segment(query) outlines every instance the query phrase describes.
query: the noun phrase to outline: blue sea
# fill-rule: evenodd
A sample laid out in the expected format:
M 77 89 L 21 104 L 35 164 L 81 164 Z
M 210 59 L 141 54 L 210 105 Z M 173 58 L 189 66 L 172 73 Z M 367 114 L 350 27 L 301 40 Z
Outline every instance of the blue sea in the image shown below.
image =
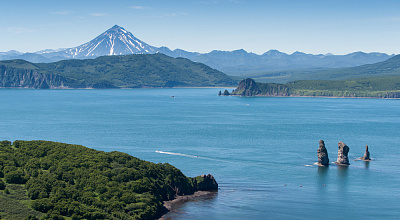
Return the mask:
M 77 90 L 52 90 L 0 89 L 0 140 L 48 140 L 82 145 L 102 151 L 121 151 L 154 163 L 168 163 L 178 167 L 187 177 L 211 173 L 219 183 L 219 191 L 216 195 L 183 204 L 166 216 L 171 219 L 400 219 L 400 100 L 290 97 L 218 97 L 218 88 L 182 88 L 178 89 Z M 350 167 L 335 166 L 316 167 L 318 143 L 321 139 L 325 141 L 331 163 L 337 160 L 338 141 L 342 141 L 349 146 Z M 368 162 L 354 160 L 364 155 L 366 144 L 374 161 Z

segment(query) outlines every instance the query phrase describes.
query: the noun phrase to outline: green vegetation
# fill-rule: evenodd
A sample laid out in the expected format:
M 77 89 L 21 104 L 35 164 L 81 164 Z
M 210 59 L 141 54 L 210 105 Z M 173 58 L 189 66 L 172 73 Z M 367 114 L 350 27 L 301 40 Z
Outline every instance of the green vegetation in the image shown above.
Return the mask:
M 0 181 L 0 219 L 33 219 L 37 218 L 46 219 L 153 219 L 162 215 L 165 211 L 161 201 L 173 199 L 177 195 L 184 195 L 193 194 L 199 187 L 197 178 L 189 178 L 176 168 L 168 164 L 157 164 L 141 160 L 127 154 L 119 152 L 103 152 L 81 146 L 47 141 L 17 141 L 13 143 L 3 140 L 0 144 L 0 175 L 6 182 Z
M 400 75 L 398 76 L 390 76 L 374 77 L 339 81 L 327 80 L 308 80 L 296 81 L 292 83 L 283 84 L 267 83 L 257 83 L 251 79 L 244 79 L 239 85 L 230 95 L 253 96 L 257 95 L 262 96 L 318 96 L 341 97 L 364 97 L 387 98 L 400 98 Z
M 400 54 L 387 60 L 381 62 L 354 67 L 344 68 L 327 68 L 323 69 L 319 68 L 309 69 L 282 70 L 276 71 L 270 71 L 262 73 L 252 74 L 247 76 L 254 79 L 259 82 L 265 82 L 286 83 L 301 80 L 341 80 L 341 81 L 353 79 L 367 78 L 385 76 L 389 76 L 400 75 Z
M 21 60 L 0 61 L 0 87 L 19 87 L 44 89 L 49 88 L 130 88 L 157 87 L 214 87 L 219 86 L 223 87 L 236 85 L 238 81 L 221 72 L 200 63 L 196 63 L 184 58 L 175 58 L 169 57 L 163 54 L 134 54 L 136 55 L 113 56 L 105 56 L 94 59 L 78 60 L 67 60 L 51 63 L 36 63 L 36 64 Z

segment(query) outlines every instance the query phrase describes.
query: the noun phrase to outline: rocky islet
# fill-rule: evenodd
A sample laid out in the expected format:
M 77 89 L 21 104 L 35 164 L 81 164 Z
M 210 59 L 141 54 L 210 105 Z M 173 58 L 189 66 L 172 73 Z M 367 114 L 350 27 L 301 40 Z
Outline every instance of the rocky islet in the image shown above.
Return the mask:
M 346 166 L 350 165 L 348 156 L 349 148 L 344 142 L 340 141 L 338 143 L 338 157 L 336 161 L 334 163 L 338 165 L 342 165 Z M 318 161 L 317 165 L 320 166 L 328 166 L 329 164 L 329 160 L 328 153 L 323 140 L 319 140 L 319 147 L 317 151 Z M 366 149 L 363 157 L 360 157 L 359 160 L 367 161 L 371 161 L 370 153 L 368 149 L 368 145 L 366 145 Z

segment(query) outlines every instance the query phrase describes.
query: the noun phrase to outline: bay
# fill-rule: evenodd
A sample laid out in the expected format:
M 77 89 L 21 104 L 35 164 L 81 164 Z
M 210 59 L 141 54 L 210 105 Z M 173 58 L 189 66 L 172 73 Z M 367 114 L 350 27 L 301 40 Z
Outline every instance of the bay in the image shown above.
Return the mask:
M 168 214 L 166 218 L 177 219 L 293 219 L 348 219 L 352 218 L 391 219 L 400 217 L 399 203 L 400 195 L 400 170 L 396 159 L 400 154 L 399 144 L 400 118 L 400 100 L 287 97 L 218 97 L 218 88 L 182 88 L 178 89 L 88 90 L 52 90 L 0 89 L 0 140 L 48 140 L 82 145 L 102 151 L 121 151 L 143 159 L 158 163 L 169 163 L 177 167 L 188 177 L 211 173 L 218 181 L 220 189 L 217 195 L 183 204 L 176 211 Z M 347 167 L 332 165 L 328 167 L 316 167 L 318 142 L 321 138 L 325 141 L 331 163 L 337 159 L 337 142 L 342 141 L 350 147 L 349 157 L 351 165 Z M 353 160 L 364 155 L 366 143 L 374 161 L 366 162 Z

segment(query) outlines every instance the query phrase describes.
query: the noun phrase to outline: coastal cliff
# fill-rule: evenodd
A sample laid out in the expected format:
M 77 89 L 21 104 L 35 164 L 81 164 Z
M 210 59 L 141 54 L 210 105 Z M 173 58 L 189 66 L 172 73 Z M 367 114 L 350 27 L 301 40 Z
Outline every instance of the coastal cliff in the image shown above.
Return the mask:
M 233 86 L 237 84 L 237 80 L 217 70 L 211 68 L 203 64 L 193 62 L 187 59 L 169 57 L 163 54 L 137 54 L 133 55 L 107 56 L 99 57 L 95 59 L 75 60 L 65 60 L 52 63 L 32 63 L 22 60 L 14 60 L 0 61 L 0 88 L 23 88 L 46 89 L 81 88 L 157 88 L 184 87 L 218 87 Z
M 3 65 L 0 65 L 0 87 L 7 88 L 27 88 L 42 89 L 61 88 L 65 88 L 69 81 L 66 78 L 59 75 L 50 74 L 46 74 L 40 73 L 33 69 L 23 69 L 11 67 Z
M 287 96 L 289 95 L 288 88 L 285 86 L 281 84 L 267 83 L 258 83 L 253 80 L 254 79 L 248 78 L 241 81 L 236 89 L 229 94 L 231 95 L 246 96 Z
M 0 141 L 0 190 L 5 192 L 0 194 L 0 219 L 25 219 L 29 216 L 38 217 L 45 219 L 93 219 L 154 219 L 162 216 L 166 211 L 162 201 L 172 200 L 180 196 L 192 195 L 198 191 L 218 190 L 218 184 L 212 175 L 202 175 L 194 178 L 186 177 L 180 170 L 169 164 L 157 164 L 145 161 L 124 153 L 114 151 L 110 152 L 99 151 L 81 146 L 47 141 Z M 11 211 L 18 209 L 18 213 Z M 9 196 L 8 191 L 13 191 Z M 3 177 L 6 183 L 2 182 Z
M 400 98 L 400 84 L 396 83 L 400 80 L 400 76 L 388 76 L 386 77 L 380 77 L 343 81 L 335 81 L 303 80 L 285 84 L 267 83 L 259 83 L 250 78 L 244 79 L 240 82 L 236 89 L 230 93 L 226 91 L 223 95 L 220 91 L 220 95 L 247 96 L 296 96 L 319 97 L 349 97 L 353 98 L 360 97 L 387 98 Z

